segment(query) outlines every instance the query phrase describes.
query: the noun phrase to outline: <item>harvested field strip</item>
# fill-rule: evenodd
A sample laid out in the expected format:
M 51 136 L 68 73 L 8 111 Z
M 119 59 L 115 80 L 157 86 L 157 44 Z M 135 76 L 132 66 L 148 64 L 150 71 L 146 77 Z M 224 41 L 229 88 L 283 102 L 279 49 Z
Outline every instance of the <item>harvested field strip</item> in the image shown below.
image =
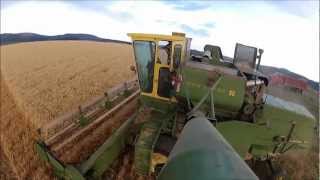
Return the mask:
M 2 151 L 7 158 L 9 164 L 13 171 L 19 178 L 23 179 L 27 179 L 31 177 L 34 179 L 50 179 L 50 173 L 46 167 L 40 161 L 37 157 L 33 147 L 33 143 L 37 136 L 35 130 L 25 117 L 16 104 L 3 80 L 1 80 L 1 120 L 0 133 Z

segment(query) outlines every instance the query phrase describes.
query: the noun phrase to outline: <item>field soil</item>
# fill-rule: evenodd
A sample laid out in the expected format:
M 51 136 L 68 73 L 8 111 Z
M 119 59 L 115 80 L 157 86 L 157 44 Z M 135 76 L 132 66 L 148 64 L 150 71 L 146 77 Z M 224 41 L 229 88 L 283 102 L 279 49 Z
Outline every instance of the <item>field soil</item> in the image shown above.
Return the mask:
M 39 160 L 34 149 L 34 141 L 40 137 L 36 130 L 55 118 L 60 116 L 96 96 L 103 94 L 108 88 L 125 81 L 133 77 L 134 73 L 129 70 L 130 65 L 133 65 L 133 57 L 131 45 L 112 43 L 104 43 L 85 41 L 47 41 L 45 42 L 39 42 L 23 43 L 1 46 L 1 112 L 0 137 L 1 157 L 0 161 L 6 161 L 0 165 L 8 170 L 6 175 L 1 171 L 1 177 L 9 178 L 28 179 L 52 179 L 50 169 Z

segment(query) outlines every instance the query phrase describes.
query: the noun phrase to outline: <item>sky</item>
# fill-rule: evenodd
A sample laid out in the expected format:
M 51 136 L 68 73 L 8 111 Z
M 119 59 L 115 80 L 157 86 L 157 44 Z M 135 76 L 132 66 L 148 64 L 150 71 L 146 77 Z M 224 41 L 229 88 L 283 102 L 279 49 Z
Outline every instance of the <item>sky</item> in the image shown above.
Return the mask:
M 104 38 L 130 41 L 126 34 L 130 32 L 169 34 L 173 32 L 184 32 L 187 36 L 192 38 L 191 48 L 202 50 L 205 44 L 211 44 L 220 46 L 224 55 L 233 57 L 236 42 L 264 49 L 264 53 L 262 57 L 262 64 L 289 69 L 310 79 L 319 81 L 319 1 L 314 0 L 294 1 L 274 0 L 262 1 L 229 1 L 225 0 L 215 1 L 126 1 L 94 1 L 76 0 L 64 1 L 60 0 L 36 1 L 1 0 L 1 20 L 0 33 L 9 33 L 32 32 L 47 35 L 55 35 L 69 33 L 83 33 L 92 34 Z

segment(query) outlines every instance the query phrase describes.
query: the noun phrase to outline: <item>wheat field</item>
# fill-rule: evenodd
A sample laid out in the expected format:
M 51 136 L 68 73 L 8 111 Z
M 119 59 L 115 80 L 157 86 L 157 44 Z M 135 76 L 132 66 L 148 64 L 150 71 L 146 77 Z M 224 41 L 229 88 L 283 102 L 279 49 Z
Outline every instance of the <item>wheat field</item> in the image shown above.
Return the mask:
M 66 41 L 51 41 L 47 42 L 35 42 L 12 45 L 1 47 L 1 68 L 4 79 L 8 85 L 9 89 L 13 93 L 18 104 L 26 114 L 32 121 L 34 125 L 38 127 L 69 110 L 76 108 L 83 102 L 88 100 L 94 96 L 101 95 L 106 89 L 126 80 L 134 74 L 128 69 L 133 63 L 133 57 L 130 45 L 115 43 L 109 43 Z
M 37 137 L 36 129 L 53 119 L 75 108 L 94 97 L 102 94 L 109 88 L 133 77 L 134 73 L 129 70 L 130 65 L 134 65 L 132 48 L 129 44 L 111 43 L 106 43 L 86 41 L 46 41 L 44 42 L 37 42 L 23 43 L 1 46 L 1 119 L 0 144 L 4 153 L 7 158 L 12 169 L 20 179 L 47 179 L 48 169 L 43 166 L 36 156 L 33 147 L 33 142 Z

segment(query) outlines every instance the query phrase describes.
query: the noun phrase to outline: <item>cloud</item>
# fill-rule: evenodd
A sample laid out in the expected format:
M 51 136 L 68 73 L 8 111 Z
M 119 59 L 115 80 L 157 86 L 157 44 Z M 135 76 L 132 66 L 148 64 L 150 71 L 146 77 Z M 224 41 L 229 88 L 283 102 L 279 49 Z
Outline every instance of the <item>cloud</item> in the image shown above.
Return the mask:
M 200 36 L 205 36 L 205 37 L 209 35 L 207 31 L 208 30 L 203 29 L 199 29 L 193 28 L 185 24 L 181 24 L 183 25 L 180 25 L 182 30 L 193 35 Z
M 236 42 L 259 47 L 265 50 L 262 60 L 262 64 L 286 68 L 315 80 L 319 80 L 319 21 L 318 12 L 314 15 L 301 16 L 279 8 L 277 4 L 263 1 L 256 1 L 248 3 L 242 1 L 238 2 L 232 2 L 232 6 L 228 1 L 201 1 L 197 2 L 187 1 L 170 2 L 154 1 L 113 1 L 109 2 L 99 1 L 21 1 L 1 8 L 1 33 L 31 32 L 50 35 L 69 33 L 84 33 L 93 34 L 102 37 L 130 41 L 126 33 L 133 32 L 167 34 L 174 32 L 185 32 L 187 36 L 192 38 L 192 48 L 202 50 L 205 44 L 219 45 L 222 49 L 224 55 L 233 56 L 234 47 Z M 197 10 L 189 10 L 192 5 Z M 180 8 L 176 6 L 184 6 L 188 8 Z
M 114 1 L 61 1 L 62 3 L 66 3 L 70 5 L 71 6 L 83 11 L 90 11 L 94 13 L 99 13 L 102 15 L 106 15 L 123 22 L 125 22 L 129 21 L 132 15 L 127 11 L 125 12 L 118 12 L 113 9 L 113 7 L 115 3 Z
M 208 22 L 202 25 L 205 27 L 208 28 L 214 28 L 215 27 L 215 23 L 213 22 Z
M 9 7 L 21 2 L 22 2 L 22 0 L 18 1 L 20 0 L 13 1 L 7 0 L 1 0 L 0 3 L 0 9 L 2 10 Z
M 312 0 L 298 1 L 286 1 L 284 0 L 280 1 L 276 0 L 278 1 L 268 1 L 268 3 L 269 3 L 277 8 L 281 11 L 287 12 L 287 13 L 306 18 L 304 17 L 316 16 L 319 10 L 319 1 Z
M 177 0 L 179 1 L 163 1 L 165 2 L 169 5 L 173 6 L 175 9 L 180 10 L 192 11 L 197 10 L 201 10 L 209 8 L 210 4 L 208 2 L 202 1 L 203 2 L 195 1 L 185 1 L 179 0 L 181 1 Z
M 180 23 L 174 21 L 166 20 L 165 20 L 158 19 L 154 21 L 157 23 L 164 24 L 170 26 L 175 26 Z

